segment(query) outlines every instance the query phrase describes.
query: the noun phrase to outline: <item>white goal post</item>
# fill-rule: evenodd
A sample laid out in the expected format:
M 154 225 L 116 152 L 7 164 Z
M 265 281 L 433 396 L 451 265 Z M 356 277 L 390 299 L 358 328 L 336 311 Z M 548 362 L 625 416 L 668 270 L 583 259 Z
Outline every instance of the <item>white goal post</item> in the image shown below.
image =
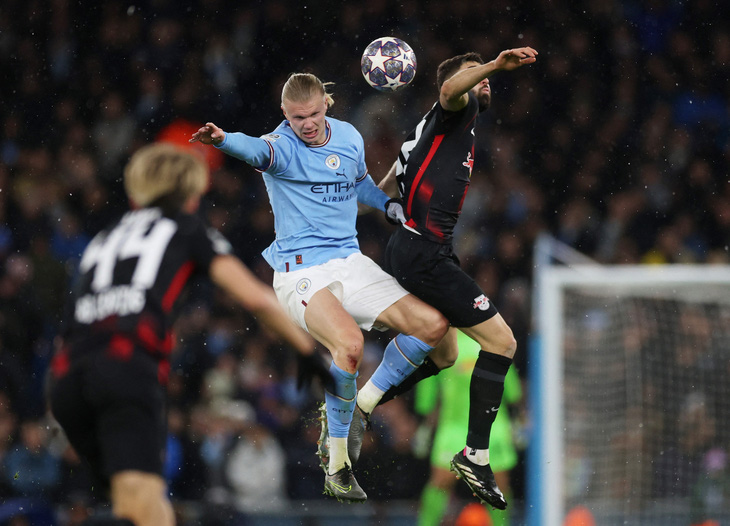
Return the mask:
M 730 369 L 730 265 L 604 266 L 583 262 L 569 266 L 538 265 L 535 279 L 534 321 L 536 325 L 530 352 L 530 380 L 532 423 L 531 446 L 528 454 L 526 518 L 528 526 L 561 526 L 570 508 L 584 505 L 594 516 L 597 524 L 689 524 L 690 515 L 707 509 L 698 486 L 702 482 L 703 462 L 719 445 L 730 446 L 730 389 L 726 385 Z

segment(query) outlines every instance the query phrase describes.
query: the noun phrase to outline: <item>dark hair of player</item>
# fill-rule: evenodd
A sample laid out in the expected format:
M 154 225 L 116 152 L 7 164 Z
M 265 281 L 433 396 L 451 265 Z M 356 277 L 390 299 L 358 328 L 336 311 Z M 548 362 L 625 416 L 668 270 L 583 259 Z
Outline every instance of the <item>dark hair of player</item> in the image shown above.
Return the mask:
M 451 58 L 444 61 L 438 66 L 436 80 L 439 91 L 445 81 L 456 73 L 465 62 L 476 62 L 482 65 L 484 62 L 480 54 L 475 52 L 465 53 Z

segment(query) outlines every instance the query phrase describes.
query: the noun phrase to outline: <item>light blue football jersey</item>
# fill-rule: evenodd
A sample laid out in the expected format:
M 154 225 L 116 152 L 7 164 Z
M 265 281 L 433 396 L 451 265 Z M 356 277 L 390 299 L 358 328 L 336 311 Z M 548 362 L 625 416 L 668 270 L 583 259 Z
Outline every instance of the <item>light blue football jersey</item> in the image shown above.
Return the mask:
M 256 139 L 240 133 L 227 133 L 224 143 L 218 147 L 226 153 L 244 160 L 262 172 L 275 218 L 276 239 L 262 254 L 274 270 L 285 272 L 320 264 L 335 258 L 344 258 L 359 250 L 356 227 L 358 201 L 382 210 L 389 196 L 379 190 L 368 173 L 365 161 L 363 138 L 350 123 L 327 117 L 327 139 L 322 145 L 310 146 L 297 137 L 285 119 L 273 132 Z

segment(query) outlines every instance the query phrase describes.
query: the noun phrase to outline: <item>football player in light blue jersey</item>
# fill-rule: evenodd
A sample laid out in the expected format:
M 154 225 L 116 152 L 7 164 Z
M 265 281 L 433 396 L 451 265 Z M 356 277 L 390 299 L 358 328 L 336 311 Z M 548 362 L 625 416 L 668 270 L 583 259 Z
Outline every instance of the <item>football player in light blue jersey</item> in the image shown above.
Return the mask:
M 332 259 L 345 257 L 359 250 L 355 225 L 359 201 L 372 207 L 383 210 L 390 197 L 377 188 L 367 171 L 365 163 L 363 138 L 351 124 L 327 117 L 324 121 L 324 138 L 321 144 L 310 145 L 299 138 L 287 120 L 258 142 L 259 153 L 269 159 L 256 168 L 262 171 L 275 217 L 276 240 L 264 253 L 265 258 L 274 269 L 282 272 L 324 263 Z M 241 133 L 229 133 L 218 148 L 233 156 L 248 162 L 251 138 Z
M 329 446 L 320 448 L 325 476 L 325 492 L 343 501 L 362 502 L 368 498 L 352 474 L 352 460 L 348 455 L 348 440 L 361 441 L 372 411 L 386 390 L 398 384 L 419 366 L 447 331 L 448 322 L 438 311 L 410 294 L 376 264 L 360 252 L 356 232 L 357 202 L 382 210 L 390 222 L 405 221 L 401 204 L 377 188 L 367 171 L 362 137 L 352 125 L 326 116 L 327 109 L 334 103 L 324 84 L 312 74 L 292 74 L 283 87 L 281 105 L 285 119 L 273 132 L 258 138 L 241 133 L 227 133 L 213 123 L 204 124 L 190 139 L 214 146 L 262 171 L 275 217 L 276 240 L 264 251 L 264 256 L 274 270 L 274 290 L 291 317 L 332 353 L 331 371 L 336 383 L 335 392 L 325 391 L 326 409 L 322 440 Z M 364 340 L 361 330 L 392 328 L 400 333 L 386 347 L 382 362 L 358 396 L 356 380 L 363 353 Z

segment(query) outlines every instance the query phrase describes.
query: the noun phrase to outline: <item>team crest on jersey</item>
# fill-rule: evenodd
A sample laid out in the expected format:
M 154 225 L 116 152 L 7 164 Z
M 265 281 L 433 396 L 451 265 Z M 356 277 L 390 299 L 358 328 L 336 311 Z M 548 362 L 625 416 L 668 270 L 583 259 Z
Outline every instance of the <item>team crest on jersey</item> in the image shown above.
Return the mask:
M 335 170 L 339 168 L 341 164 L 341 162 L 340 157 L 336 154 L 331 154 L 326 158 L 325 163 L 329 168 Z
M 303 278 L 297 282 L 296 288 L 298 293 L 300 294 L 304 294 L 307 292 L 311 285 L 311 281 L 307 278 Z
M 488 310 L 490 306 L 490 302 L 488 298 L 483 294 L 474 299 L 473 308 L 476 309 L 478 308 L 479 310 L 484 311 Z

